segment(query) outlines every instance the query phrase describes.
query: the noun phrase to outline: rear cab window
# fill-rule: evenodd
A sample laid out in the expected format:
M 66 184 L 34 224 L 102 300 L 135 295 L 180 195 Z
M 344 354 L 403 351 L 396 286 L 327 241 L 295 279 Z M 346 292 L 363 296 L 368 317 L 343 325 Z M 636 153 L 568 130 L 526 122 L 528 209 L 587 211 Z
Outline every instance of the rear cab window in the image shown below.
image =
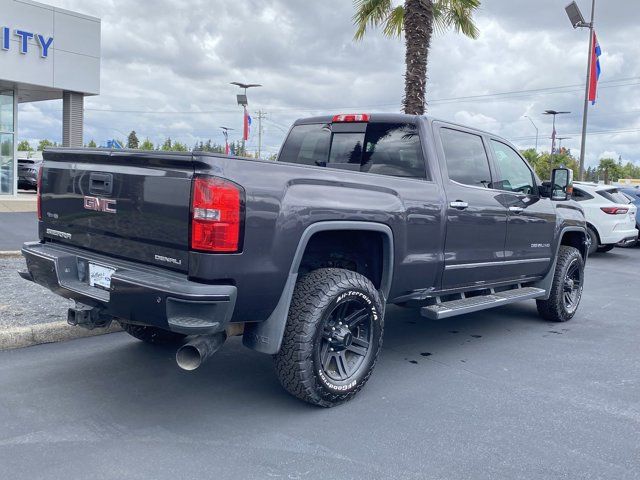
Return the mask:
M 440 133 L 448 175 L 449 179 L 460 184 L 472 186 L 489 188 L 492 184 L 492 180 L 487 153 L 485 149 L 482 137 L 478 135 L 448 128 L 441 128 Z
M 297 125 L 292 128 L 279 157 L 279 162 L 334 168 L 383 175 L 410 178 L 429 179 L 417 125 L 399 122 L 376 122 L 360 123 L 334 123 Z

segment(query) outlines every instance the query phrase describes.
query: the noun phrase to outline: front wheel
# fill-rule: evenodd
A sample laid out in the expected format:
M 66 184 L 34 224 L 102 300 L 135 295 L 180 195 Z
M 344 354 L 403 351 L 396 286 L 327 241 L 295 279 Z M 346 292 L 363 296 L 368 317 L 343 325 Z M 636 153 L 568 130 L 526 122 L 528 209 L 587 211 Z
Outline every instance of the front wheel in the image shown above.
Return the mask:
M 283 387 L 291 394 L 309 403 L 324 407 L 332 407 L 351 399 L 364 386 L 371 374 L 382 344 L 383 324 L 383 303 L 373 284 L 365 277 L 353 271 L 332 268 L 314 270 L 300 279 L 295 287 L 280 351 L 274 356 L 277 375 Z
M 576 248 L 568 246 L 562 245 L 559 250 L 554 276 L 551 288 L 550 295 L 548 300 L 537 300 L 537 308 L 540 315 L 546 320 L 558 322 L 565 322 L 569 320 L 574 316 L 579 304 L 583 290 L 584 276 L 584 262 L 580 253 Z

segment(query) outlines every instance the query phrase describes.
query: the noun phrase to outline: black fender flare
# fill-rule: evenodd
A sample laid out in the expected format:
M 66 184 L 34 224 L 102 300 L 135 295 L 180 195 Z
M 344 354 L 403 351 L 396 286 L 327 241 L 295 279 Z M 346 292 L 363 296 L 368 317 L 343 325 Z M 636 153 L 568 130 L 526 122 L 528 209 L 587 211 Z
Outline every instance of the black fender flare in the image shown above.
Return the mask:
M 551 288 L 553 281 L 560 247 L 562 244 L 562 239 L 565 234 L 569 232 L 578 232 L 584 234 L 584 239 L 581 252 L 585 265 L 588 257 L 588 248 L 586 244 L 588 236 L 587 237 L 586 227 L 569 226 L 562 228 L 557 238 L 557 244 L 555 248 L 555 254 L 549 270 L 542 280 L 536 282 L 533 286 L 540 288 L 545 290 L 545 295 L 537 299 L 542 300 L 548 300 L 550 295 Z
M 308 243 L 312 236 L 318 232 L 329 231 L 350 230 L 379 232 L 383 234 L 383 267 L 381 283 L 379 291 L 384 304 L 388 297 L 392 282 L 394 265 L 394 252 L 393 233 L 390 227 L 381 223 L 361 221 L 324 221 L 312 224 L 305 229 L 298 244 L 283 291 L 275 308 L 267 320 L 257 323 L 245 324 L 245 330 L 243 336 L 243 344 L 247 347 L 260 352 L 270 354 L 276 354 L 280 349 L 288 314 L 289 308 L 298 276 L 298 271 Z

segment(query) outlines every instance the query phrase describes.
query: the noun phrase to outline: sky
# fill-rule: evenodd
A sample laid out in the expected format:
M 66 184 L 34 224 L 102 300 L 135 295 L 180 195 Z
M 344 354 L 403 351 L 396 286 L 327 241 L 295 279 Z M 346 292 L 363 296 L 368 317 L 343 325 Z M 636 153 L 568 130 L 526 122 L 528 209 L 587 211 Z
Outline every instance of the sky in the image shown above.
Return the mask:
M 238 88 L 228 84 L 234 80 L 264 85 L 249 91 L 249 107 L 254 123 L 248 149 L 257 150 L 258 110 L 265 111 L 263 149 L 265 155 L 277 153 L 292 120 L 317 114 L 363 112 L 399 112 L 404 86 L 404 39 L 387 39 L 377 30 L 371 30 L 364 41 L 353 42 L 352 0 L 233 0 L 46 0 L 49 4 L 99 17 L 102 21 L 101 95 L 85 99 L 85 142 L 93 139 L 99 144 L 110 138 L 124 139 L 131 130 L 157 144 L 168 137 L 191 146 L 200 141 L 224 142 L 220 126 L 232 127 L 230 139 L 239 139 L 242 131 L 242 112 L 235 102 Z M 568 110 L 571 114 L 557 117 L 557 136 L 570 137 L 561 143 L 579 155 L 589 30 L 572 28 L 563 8 L 568 0 L 483 0 L 475 17 L 481 34 L 475 41 L 452 32 L 434 36 L 428 61 L 427 114 L 487 130 L 509 139 L 520 148 L 535 147 L 536 131 L 528 116 L 539 129 L 539 150 L 550 150 L 551 118 L 541 114 L 545 109 Z M 586 166 L 595 165 L 600 157 L 611 157 L 640 163 L 640 0 L 597 0 L 595 16 L 596 30 L 602 50 L 600 86 L 597 103 L 589 108 Z M 20 105 L 20 139 L 46 139 L 61 140 L 61 100 Z M 587 18 L 591 1 L 576 1 Z

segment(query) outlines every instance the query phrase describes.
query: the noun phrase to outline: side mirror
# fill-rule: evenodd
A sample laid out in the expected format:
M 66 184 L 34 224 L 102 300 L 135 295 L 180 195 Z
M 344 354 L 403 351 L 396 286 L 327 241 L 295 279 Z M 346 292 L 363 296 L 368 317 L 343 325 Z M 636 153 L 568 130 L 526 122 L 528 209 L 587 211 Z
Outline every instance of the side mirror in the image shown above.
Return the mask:
M 556 201 L 564 201 L 569 199 L 572 193 L 573 171 L 566 168 L 557 168 L 552 171 L 551 184 L 551 188 L 550 199 Z

